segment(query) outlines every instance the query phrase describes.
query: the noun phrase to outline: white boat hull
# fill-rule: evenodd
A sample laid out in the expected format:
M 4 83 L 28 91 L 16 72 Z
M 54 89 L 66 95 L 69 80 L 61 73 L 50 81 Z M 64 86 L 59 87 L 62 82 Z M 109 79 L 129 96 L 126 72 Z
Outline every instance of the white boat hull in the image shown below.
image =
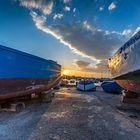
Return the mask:
M 135 36 L 130 39 L 125 45 L 121 47 L 113 57 L 108 60 L 108 64 L 113 78 L 124 88 L 129 91 L 133 92 L 140 93 L 140 32 L 138 32 Z

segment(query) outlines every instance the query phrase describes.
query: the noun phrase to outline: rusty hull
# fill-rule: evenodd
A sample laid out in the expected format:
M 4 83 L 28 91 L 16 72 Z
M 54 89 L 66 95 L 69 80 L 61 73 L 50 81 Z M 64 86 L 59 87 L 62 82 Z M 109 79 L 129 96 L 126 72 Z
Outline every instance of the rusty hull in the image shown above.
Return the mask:
M 38 79 L 40 78 L 35 78 L 29 79 L 31 78 L 14 79 L 0 79 L 0 101 L 9 99 L 17 97 L 21 97 L 30 95 L 34 93 L 39 94 L 44 91 L 48 91 L 49 90 L 59 83 L 59 82 L 61 78 L 62 77 L 55 78 L 57 77 L 49 79 L 48 78 L 44 78 Z

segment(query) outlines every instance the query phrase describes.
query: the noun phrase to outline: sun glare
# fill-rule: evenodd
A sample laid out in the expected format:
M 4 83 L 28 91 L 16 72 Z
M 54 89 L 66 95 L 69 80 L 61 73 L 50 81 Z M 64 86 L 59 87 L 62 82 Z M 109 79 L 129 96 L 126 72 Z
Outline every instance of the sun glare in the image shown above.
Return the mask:
M 69 74 L 68 70 L 63 70 L 62 74 L 64 75 L 68 75 Z

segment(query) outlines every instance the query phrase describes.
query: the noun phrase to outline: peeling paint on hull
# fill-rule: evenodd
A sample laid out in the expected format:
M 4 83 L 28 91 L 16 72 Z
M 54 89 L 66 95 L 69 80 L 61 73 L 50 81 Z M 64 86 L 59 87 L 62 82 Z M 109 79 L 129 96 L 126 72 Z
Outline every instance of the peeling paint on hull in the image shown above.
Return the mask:
M 12 80 L 11 84 L 10 86 L 10 82 L 4 79 L 4 80 L 6 83 L 7 81 L 8 85 L 5 83 L 5 84 L 5 86 L 3 81 L 0 80 L 0 84 L 2 82 L 3 84 L 3 86 L 1 85 L 0 89 L 2 89 L 0 92 L 0 101 L 12 98 L 25 96 L 30 95 L 33 93 L 39 94 L 40 93 L 44 91 L 48 91 L 49 90 L 59 83 L 59 82 L 61 78 L 62 77 L 57 77 L 59 78 L 52 79 L 52 82 L 49 82 L 48 79 L 37 79 L 33 80 L 40 83 L 33 85 L 30 86 L 30 79 L 16 79 L 14 80 L 17 82 L 14 82 L 13 81 L 14 79 L 9 79 L 7 80 Z M 19 82 L 16 81 L 21 81 Z M 42 83 L 41 85 L 39 84 Z

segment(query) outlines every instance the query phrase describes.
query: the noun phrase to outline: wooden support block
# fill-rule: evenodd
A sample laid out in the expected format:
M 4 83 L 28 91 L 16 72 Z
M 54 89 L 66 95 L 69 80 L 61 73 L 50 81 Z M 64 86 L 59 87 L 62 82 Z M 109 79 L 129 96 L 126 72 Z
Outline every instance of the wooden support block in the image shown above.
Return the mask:
M 140 96 L 139 98 L 138 94 L 130 92 L 123 92 L 122 97 L 122 103 L 133 104 L 139 104 L 140 106 Z
M 48 90 L 50 91 L 45 91 L 39 94 L 39 98 L 41 99 L 41 102 L 46 102 L 47 103 L 51 102 L 53 97 L 55 96 L 55 92 L 52 90 Z
M 0 111 L 6 111 L 19 112 L 23 110 L 24 108 L 25 110 L 25 104 L 22 102 L 6 102 L 8 103 L 1 104 L 0 107 Z
M 10 104 L 10 107 L 12 111 L 19 112 L 23 110 L 24 108 L 25 110 L 25 104 L 22 102 L 16 102 L 18 103 L 14 103 Z
M 47 92 L 48 93 L 44 92 L 40 94 L 40 96 L 41 102 L 48 103 L 52 102 L 52 94 Z
M 123 91 L 122 96 L 128 98 L 137 98 L 138 96 L 138 94 L 137 93 L 133 93 L 128 91 L 129 92 Z

